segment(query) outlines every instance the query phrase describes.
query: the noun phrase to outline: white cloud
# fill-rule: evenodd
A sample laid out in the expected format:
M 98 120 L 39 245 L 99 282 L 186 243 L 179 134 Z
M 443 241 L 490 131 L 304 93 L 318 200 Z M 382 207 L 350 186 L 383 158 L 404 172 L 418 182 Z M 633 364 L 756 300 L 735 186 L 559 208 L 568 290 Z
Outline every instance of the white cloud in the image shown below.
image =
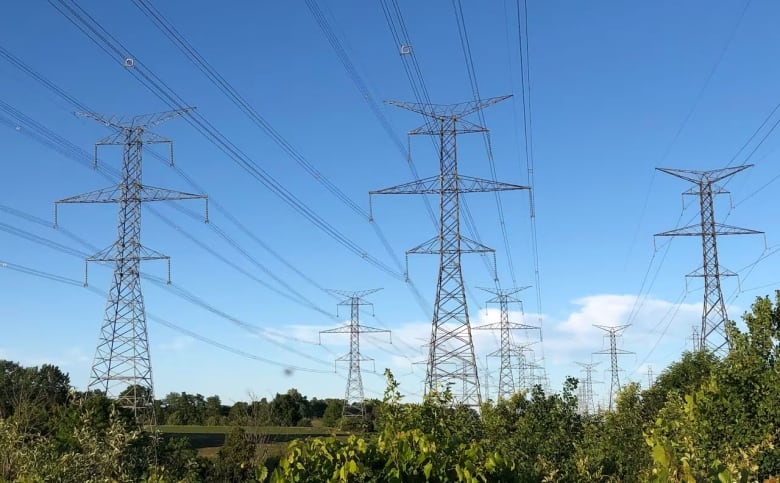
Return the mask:
M 189 348 L 193 344 L 194 340 L 192 337 L 184 335 L 174 337 L 171 341 L 160 343 L 159 346 L 159 350 L 166 351 L 175 352 L 179 352 Z

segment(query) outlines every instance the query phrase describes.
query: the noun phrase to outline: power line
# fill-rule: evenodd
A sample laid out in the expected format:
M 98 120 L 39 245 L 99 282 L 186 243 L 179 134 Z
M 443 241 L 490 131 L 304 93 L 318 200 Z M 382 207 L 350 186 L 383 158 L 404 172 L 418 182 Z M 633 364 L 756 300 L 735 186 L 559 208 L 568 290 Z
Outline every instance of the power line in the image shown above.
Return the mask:
M 371 218 L 367 212 L 343 192 L 300 153 L 265 119 L 256 110 L 198 51 L 155 7 L 145 0 L 132 0 L 138 9 L 154 23 L 157 28 L 230 100 L 259 128 L 267 135 L 289 156 L 313 178 L 360 217 L 370 222 L 372 227 L 389 255 L 400 269 L 401 263 L 378 224 Z M 412 282 L 407 276 L 406 283 L 425 314 L 429 306 Z M 353 73 L 353 80 L 357 74 L 348 62 L 347 67 Z M 314 13 L 317 7 L 310 2 L 306 2 Z M 320 14 L 319 23 L 324 17 Z
M 474 65 L 467 26 L 466 25 L 461 0 L 452 0 L 452 3 L 458 28 L 458 32 L 474 100 L 478 102 L 481 100 L 476 72 Z M 499 192 L 494 192 L 496 207 L 499 217 L 499 223 L 501 231 L 510 274 L 513 286 L 517 286 L 517 281 L 515 273 L 515 269 L 506 226 L 503 205 Z M 492 153 L 492 149 L 488 132 L 482 132 L 492 180 L 496 182 L 497 178 L 495 163 Z M 487 125 L 483 111 L 478 111 L 477 115 L 481 125 Z
M 383 0 L 379 0 L 389 29 L 393 38 L 395 48 L 400 49 L 400 59 L 415 98 L 417 104 L 432 104 L 430 95 L 415 50 L 412 45 L 403 14 L 396 0 Z M 467 232 L 478 244 L 484 244 L 478 232 L 468 204 L 466 200 L 462 200 L 461 205 Z M 495 265 L 483 252 L 480 256 L 488 274 L 495 279 L 496 275 Z M 434 151 L 438 152 L 439 148 L 435 138 L 430 138 Z M 423 123 L 428 123 L 429 119 L 422 115 Z
M 208 227 L 232 246 L 251 263 L 259 268 L 271 278 L 288 290 L 290 294 L 283 292 L 267 282 L 259 278 L 218 252 L 208 244 L 201 241 L 154 208 L 146 208 L 154 215 L 216 258 L 247 277 L 272 291 L 301 305 L 327 315 L 331 317 L 331 313 L 320 308 L 312 301 L 293 288 L 244 249 L 216 223 L 210 222 Z M 22 132 L 50 148 L 54 149 L 64 156 L 86 166 L 92 166 L 91 162 L 87 160 L 90 156 L 87 152 L 47 128 L 4 102 L 0 101 L 0 110 L 9 114 L 17 121 L 30 128 Z M 113 181 L 117 179 L 119 175 L 117 170 L 101 164 L 97 169 L 106 179 Z M 246 227 L 240 224 L 227 210 L 216 204 L 219 211 L 227 214 L 246 233 L 251 233 Z M 197 191 L 205 191 L 191 181 L 181 169 L 176 168 L 180 174 L 184 176 Z M 175 204 L 174 208 L 192 217 L 198 217 L 192 212 Z M 253 240 L 269 249 L 257 236 L 253 235 Z M 72 238 L 75 236 L 65 229 L 63 233 Z M 281 259 L 286 266 L 293 267 L 290 263 L 285 260 Z M 14 125 L 10 121 L 5 124 Z M 312 283 L 317 284 L 307 277 Z
M 154 322 L 227 352 L 260 362 L 281 367 L 285 369 L 311 373 L 324 374 L 329 374 L 334 372 L 281 363 L 275 360 L 253 354 L 222 343 L 182 327 L 152 313 L 148 312 L 147 317 Z M 0 269 L 6 268 L 21 273 L 65 284 L 79 287 L 83 287 L 82 281 L 6 261 L 2 260 L 0 263 Z M 86 289 L 95 294 L 105 298 L 108 293 L 93 287 L 86 287 Z
M 373 256 L 323 218 L 281 184 L 231 141 L 202 115 L 196 111 L 185 118 L 194 128 L 244 170 L 302 216 L 344 247 L 369 263 L 396 279 L 403 280 L 403 275 Z M 76 4 L 68 5 L 66 0 L 50 0 L 49 3 L 108 55 L 115 60 L 123 61 L 129 56 L 134 59 L 133 67 L 127 70 L 158 98 L 173 108 L 180 108 L 187 103 L 161 79 L 150 70 L 146 69 L 141 61 L 136 58 L 92 17 Z

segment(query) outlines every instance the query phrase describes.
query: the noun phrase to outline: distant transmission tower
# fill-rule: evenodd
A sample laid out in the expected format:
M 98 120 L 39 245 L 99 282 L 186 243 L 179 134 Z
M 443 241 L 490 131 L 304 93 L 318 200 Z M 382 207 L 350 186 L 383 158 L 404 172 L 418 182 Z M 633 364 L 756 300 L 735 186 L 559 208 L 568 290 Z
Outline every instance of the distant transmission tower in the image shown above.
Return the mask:
M 440 173 L 435 176 L 372 192 L 369 195 L 390 194 L 430 194 L 439 196 L 440 213 L 439 232 L 436 236 L 407 252 L 407 254 L 438 254 L 440 260 L 435 304 L 434 309 L 426 381 L 427 391 L 437 390 L 446 385 L 460 381 L 464 387 L 462 404 L 476 406 L 481 405 L 481 394 L 462 273 L 461 258 L 462 253 L 494 253 L 493 249 L 460 235 L 460 195 L 467 193 L 525 189 L 529 187 L 460 175 L 458 171 L 456 140 L 458 134 L 487 132 L 487 128 L 465 121 L 465 117 L 509 97 L 504 96 L 483 100 L 450 105 L 416 104 L 389 101 L 394 105 L 421 114 L 429 119 L 426 124 L 409 132 L 409 135 L 429 135 L 438 137 L 440 153 Z
M 512 360 L 513 345 L 511 333 L 514 330 L 528 330 L 540 328 L 520 323 L 510 322 L 508 306 L 510 302 L 522 304 L 521 300 L 512 296 L 529 287 L 506 289 L 495 289 L 483 288 L 481 289 L 496 296 L 485 303 L 498 303 L 500 310 L 500 317 L 499 322 L 474 327 L 475 330 L 500 330 L 500 348 L 487 355 L 491 357 L 499 357 L 501 363 L 499 372 L 498 393 L 498 399 L 509 399 L 517 390 L 512 372 Z
M 617 393 L 620 389 L 618 355 L 633 354 L 633 352 L 617 348 L 617 336 L 630 325 L 616 326 L 609 326 L 593 325 L 596 327 L 607 332 L 609 337 L 610 347 L 609 351 L 603 350 L 593 354 L 609 354 L 611 361 L 611 381 L 609 399 L 609 410 L 613 410 L 613 403 Z
M 691 334 L 687 339 L 687 340 L 691 341 L 692 347 L 692 352 L 696 353 L 700 350 L 700 346 L 701 338 L 699 328 L 693 325 L 692 329 Z
M 171 160 L 172 164 L 172 141 L 147 130 L 191 110 L 184 109 L 174 111 L 129 117 L 105 117 L 89 113 L 80 113 L 114 129 L 115 133 L 97 142 L 95 146 L 95 166 L 97 166 L 97 151 L 99 146 L 112 145 L 123 146 L 123 160 L 119 185 L 55 201 L 55 228 L 57 224 L 57 206 L 62 203 L 119 203 L 117 241 L 107 248 L 88 258 L 87 262 L 114 262 L 113 278 L 106 305 L 105 316 L 96 350 L 88 390 L 103 390 L 107 396 L 117 398 L 120 405 L 131 409 L 138 419 L 142 410 L 152 406 L 154 394 L 144 304 L 140 283 L 140 261 L 165 259 L 169 263 L 168 273 L 170 279 L 170 257 L 141 245 L 141 206 L 143 202 L 195 199 L 208 199 L 205 195 L 186 193 L 142 185 L 142 151 L 145 144 L 168 143 L 171 147 Z
M 579 407 L 580 413 L 587 415 L 595 413 L 595 409 L 593 393 L 593 380 L 592 376 L 593 370 L 599 363 L 588 363 L 576 362 L 576 364 L 582 367 L 582 372 L 584 372 L 585 376 L 584 380 L 580 387 L 581 388 L 580 392 Z
M 361 361 L 368 361 L 373 359 L 365 357 L 360 353 L 360 333 L 390 333 L 389 330 L 360 325 L 360 307 L 364 305 L 374 305 L 362 298 L 382 289 L 371 289 L 362 291 L 348 292 L 337 290 L 330 290 L 332 293 L 346 297 L 338 306 L 349 306 L 351 315 L 349 324 L 328 330 L 320 331 L 320 335 L 324 334 L 345 333 L 350 334 L 350 349 L 349 353 L 335 360 L 339 362 L 348 362 L 349 366 L 348 378 L 342 415 L 344 419 L 364 418 L 365 412 L 364 392 L 360 365 Z
M 648 366 L 647 370 L 648 384 L 648 389 L 653 386 L 655 379 L 652 366 Z
M 520 391 L 524 390 L 531 391 L 535 385 L 544 383 L 545 376 L 536 376 L 536 370 L 542 368 L 536 361 L 535 355 L 532 349 L 527 344 L 516 347 L 514 351 L 517 355 L 517 363 L 518 377 L 517 390 Z
M 718 261 L 717 242 L 717 235 L 734 235 L 759 234 L 763 232 L 722 224 L 715 221 L 713 196 L 729 192 L 714 183 L 720 181 L 748 168 L 753 165 L 742 166 L 704 171 L 658 168 L 658 170 L 696 184 L 683 195 L 698 195 L 700 202 L 700 223 L 656 234 L 656 236 L 701 236 L 703 262 L 702 267 L 687 276 L 704 278 L 704 296 L 699 348 L 721 355 L 727 351 L 730 345 L 725 329 L 725 323 L 728 319 L 720 282 L 721 276 L 736 276 L 733 272 L 721 268 Z

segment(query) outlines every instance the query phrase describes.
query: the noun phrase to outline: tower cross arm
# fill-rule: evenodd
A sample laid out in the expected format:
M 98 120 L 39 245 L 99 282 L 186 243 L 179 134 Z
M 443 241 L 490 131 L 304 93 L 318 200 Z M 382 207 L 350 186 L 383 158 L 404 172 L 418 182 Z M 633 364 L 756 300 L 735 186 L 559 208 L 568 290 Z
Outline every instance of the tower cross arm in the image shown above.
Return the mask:
M 462 193 L 490 192 L 497 191 L 520 190 L 530 190 L 529 186 L 520 185 L 502 182 L 462 175 L 455 175 L 457 183 L 453 183 L 452 187 L 442 188 L 440 176 L 435 176 L 429 177 L 383 189 L 370 191 L 368 195 L 401 194 L 430 194 L 451 193 L 455 192 Z
M 327 291 L 333 294 L 345 297 L 349 299 L 354 298 L 360 299 L 366 296 L 379 291 L 383 288 L 375 288 L 359 291 L 350 291 L 334 289 L 327 289 Z
M 595 352 L 592 353 L 594 354 L 606 355 L 613 354 L 635 354 L 635 352 L 617 348 L 613 350 L 615 351 L 608 349 L 604 350 Z
M 123 194 L 122 185 L 118 185 L 110 187 L 92 191 L 55 201 L 55 204 L 74 203 L 114 203 L 119 202 L 127 197 Z M 166 201 L 196 199 L 206 199 L 208 195 L 190 193 L 150 186 L 142 186 L 137 201 L 147 202 L 150 201 Z
M 76 116 L 92 119 L 109 127 L 122 130 L 127 128 L 142 127 L 148 128 L 160 125 L 174 118 L 195 110 L 194 106 L 180 109 L 132 116 L 110 115 L 104 115 L 91 112 L 76 112 Z
M 742 165 L 738 166 L 706 171 L 668 168 L 656 168 L 657 170 L 694 183 L 714 183 L 749 168 L 754 165 Z
M 473 330 L 498 330 L 502 328 L 506 328 L 512 330 L 541 330 L 540 327 L 526 324 L 512 322 L 506 323 L 496 322 L 472 327 Z
M 386 101 L 387 103 L 400 108 L 421 114 L 428 117 L 439 118 L 464 117 L 475 112 L 507 99 L 512 95 L 505 95 L 486 99 L 468 101 L 454 104 L 446 104 L 409 103 L 390 100 Z
M 702 233 L 702 228 L 700 224 L 695 224 L 655 234 L 654 236 L 690 236 L 713 235 L 734 235 L 757 234 L 761 234 L 764 232 L 755 230 L 728 225 L 720 223 L 714 223 L 714 230 Z
M 464 236 L 460 236 L 460 246 L 453 246 L 442 249 L 440 240 L 438 236 L 434 236 L 414 248 L 407 250 L 406 254 L 429 254 L 452 253 L 458 252 L 461 253 L 494 253 L 495 249 L 486 246 Z

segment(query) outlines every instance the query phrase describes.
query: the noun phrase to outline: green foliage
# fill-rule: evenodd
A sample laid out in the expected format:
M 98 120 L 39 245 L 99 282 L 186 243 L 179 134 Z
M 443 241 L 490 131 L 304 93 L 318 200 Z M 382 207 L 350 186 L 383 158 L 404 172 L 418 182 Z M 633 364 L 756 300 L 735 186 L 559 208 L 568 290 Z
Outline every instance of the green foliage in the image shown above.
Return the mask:
M 276 394 L 275 398 L 271 401 L 269 406 L 272 424 L 283 426 L 296 426 L 301 419 L 310 417 L 308 399 L 295 389 L 290 389 L 286 394 Z
M 661 374 L 654 386 L 642 392 L 636 384 L 628 384 L 617 396 L 616 410 L 587 416 L 577 414 L 576 379 L 567 379 L 560 394 L 548 394 L 540 387 L 482 407 L 480 413 L 455 403 L 450 389 L 429 393 L 420 404 L 404 403 L 397 382 L 388 371 L 388 385 L 383 401 L 366 401 L 366 419 L 349 418 L 351 436 L 310 437 L 328 429 L 302 427 L 321 417 L 325 426 L 347 428 L 342 418 L 342 400 L 309 400 L 294 389 L 272 398 L 224 407 L 219 398 L 173 392 L 155 407 L 160 420 L 185 424 L 236 424 L 214 459 L 199 458 L 187 441 L 142 431 L 131 415 L 100 393 L 77 394 L 68 387 L 68 377 L 52 365 L 29 369 L 8 361 L 0 361 L 0 481 L 131 481 L 418 482 L 532 482 L 707 481 L 730 482 L 775 481 L 780 473 L 780 451 L 776 446 L 780 429 L 780 291 L 774 301 L 760 297 L 744 317 L 745 331 L 730 322 L 727 327 L 732 350 L 722 360 L 704 352 L 688 353 Z M 284 455 L 266 459 L 268 423 L 294 439 Z M 198 431 L 226 431 L 226 426 L 182 426 Z
M 629 481 L 635 478 L 646 481 L 649 477 L 652 460 L 646 445 L 643 430 L 645 425 L 643 397 L 636 383 L 631 383 L 617 395 L 616 411 L 604 413 L 585 422 L 583 438 L 576 451 L 578 474 L 593 479 L 610 479 L 621 481 Z
M 562 394 L 546 395 L 540 386 L 536 386 L 528 397 L 524 394 L 516 394 L 508 400 L 501 400 L 494 405 L 488 404 L 483 405 L 482 416 L 487 445 L 518 465 L 519 481 L 541 481 L 545 479 L 551 479 L 555 481 L 577 481 L 576 475 L 575 448 L 583 437 L 583 424 L 581 416 L 577 412 L 577 401 L 574 395 L 577 383 L 575 379 L 569 378 L 565 382 Z
M 458 481 L 462 482 L 515 481 L 513 465 L 499 454 L 488 450 L 474 439 L 478 426 L 474 413 L 453 406 L 451 393 L 432 394 L 419 406 L 402 404 L 397 382 L 387 370 L 388 385 L 379 422 L 379 433 L 368 437 L 351 436 L 345 441 L 329 438 L 292 442 L 286 456 L 271 476 L 272 482 L 348 482 L 352 481 L 379 482 L 425 481 L 440 482 Z
M 731 344 L 730 352 L 700 387 L 684 396 L 674 394 L 660 412 L 647 436 L 647 443 L 652 449 L 655 470 L 660 482 L 664 478 L 686 481 L 705 479 L 719 479 L 723 481 L 753 481 L 780 475 L 780 454 L 775 446 L 780 428 L 780 366 L 778 358 L 780 348 L 780 291 L 773 306 L 769 297 L 758 298 L 750 311 L 743 316 L 748 331 L 743 333 L 731 322 L 727 328 Z
M 322 425 L 329 427 L 339 427 L 341 418 L 344 404 L 342 400 L 330 399 L 328 403 L 322 417 Z
M 261 465 L 257 455 L 257 443 L 254 437 L 242 428 L 235 428 L 227 437 L 224 445 L 219 451 L 209 479 L 213 481 L 236 482 L 253 481 L 257 470 Z

